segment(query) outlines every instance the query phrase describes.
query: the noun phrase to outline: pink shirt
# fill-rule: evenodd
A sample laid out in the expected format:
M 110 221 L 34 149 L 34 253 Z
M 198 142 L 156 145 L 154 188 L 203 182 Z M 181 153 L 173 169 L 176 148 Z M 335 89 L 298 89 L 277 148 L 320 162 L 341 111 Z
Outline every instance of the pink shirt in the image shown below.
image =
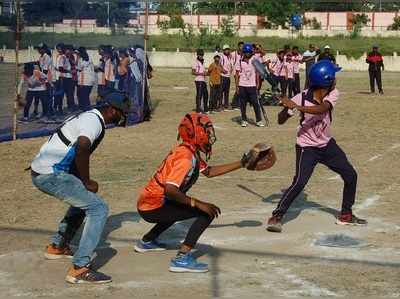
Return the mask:
M 287 70 L 287 73 L 288 79 L 294 79 L 294 73 L 295 69 L 294 66 L 295 66 L 294 62 L 287 62 L 286 61 L 285 66 Z M 282 75 L 285 76 L 285 75 L 286 74 Z
M 257 58 L 251 57 L 248 62 L 241 60 L 238 61 L 235 68 L 239 75 L 239 86 L 246 87 L 256 87 L 256 70 L 252 63 L 253 60 Z
M 228 55 L 222 54 L 221 56 L 220 54 L 221 60 L 221 64 L 223 68 L 226 72 L 227 73 L 221 73 L 221 76 L 230 78 L 229 77 L 231 76 L 233 69 L 234 68 L 232 55 Z
M 304 119 L 301 124 L 298 128 L 297 137 L 297 144 L 302 147 L 316 147 L 321 148 L 326 146 L 332 137 L 331 130 L 331 110 L 323 114 L 310 114 L 304 113 Z M 339 96 L 339 92 L 336 88 L 323 99 L 323 102 L 329 102 L 333 108 L 336 104 Z M 309 90 L 305 90 L 291 99 L 298 105 L 302 105 L 302 94 L 307 92 Z M 305 101 L 304 106 L 315 106 L 315 104 L 309 101 Z M 289 110 L 289 114 L 293 115 L 294 114 L 292 110 Z
M 205 72 L 205 68 L 204 64 L 199 61 L 196 59 L 192 66 L 192 69 L 197 73 L 203 73 Z M 195 81 L 205 81 L 205 76 L 203 75 L 198 75 L 195 77 Z
M 255 53 L 254 56 L 256 59 L 262 63 L 265 61 L 264 56 L 261 55 L 261 53 Z
M 241 58 L 242 58 L 242 54 L 240 54 L 236 51 L 235 51 L 230 55 L 232 55 L 233 63 L 234 66 L 236 66 L 236 65 Z
M 286 75 L 285 70 L 285 62 L 284 60 L 282 61 L 277 57 L 271 61 L 271 67 L 274 75 L 277 76 L 284 76 Z
M 301 54 L 295 55 L 292 54 L 292 60 L 294 64 L 294 73 L 297 74 L 299 73 L 300 69 L 300 62 L 302 61 L 303 57 Z

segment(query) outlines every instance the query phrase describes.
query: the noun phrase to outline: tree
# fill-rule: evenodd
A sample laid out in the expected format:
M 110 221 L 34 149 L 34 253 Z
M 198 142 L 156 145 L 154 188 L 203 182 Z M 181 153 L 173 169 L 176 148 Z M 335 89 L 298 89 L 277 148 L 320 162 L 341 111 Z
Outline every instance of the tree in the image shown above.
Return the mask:
M 30 3 L 28 2 L 23 5 L 24 17 L 25 22 L 26 21 L 27 25 L 42 25 L 43 23 L 50 24 L 61 22 L 65 13 L 63 4 L 63 0 L 37 0 Z
M 278 25 L 285 26 L 291 16 L 299 12 L 300 8 L 296 1 L 286 0 L 275 1 L 265 0 L 260 0 L 249 4 L 248 10 L 258 15 L 263 15 L 267 16 L 269 22 L 274 23 L 272 24 Z
M 95 14 L 97 25 L 102 26 L 106 26 L 108 22 L 108 16 L 110 19 L 110 26 L 116 26 L 114 25 L 122 26 L 126 26 L 128 23 L 130 18 L 129 13 L 127 9 L 120 8 L 118 4 L 118 0 L 109 0 L 109 16 L 108 13 L 108 6 L 107 1 L 97 4 L 95 10 Z

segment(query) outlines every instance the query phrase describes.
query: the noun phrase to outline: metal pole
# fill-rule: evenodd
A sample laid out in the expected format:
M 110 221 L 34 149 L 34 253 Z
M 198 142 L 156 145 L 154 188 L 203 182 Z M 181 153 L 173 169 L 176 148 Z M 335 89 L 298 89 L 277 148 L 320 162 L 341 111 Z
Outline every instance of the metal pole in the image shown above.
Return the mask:
M 149 12 L 148 1 L 146 1 L 145 6 L 145 18 L 144 37 L 144 59 L 143 63 L 142 88 L 142 95 L 143 103 L 145 100 L 145 89 L 146 91 L 148 81 L 147 76 L 147 60 L 148 32 L 148 16 Z
M 14 103 L 13 122 L 13 140 L 16 140 L 17 134 L 17 122 L 18 104 L 18 100 L 19 68 L 19 52 L 21 35 L 20 28 L 21 30 L 20 9 L 20 0 L 16 0 L 15 4 L 16 12 L 16 19 L 15 40 L 15 99 Z
M 107 3 L 107 26 L 109 29 L 110 25 L 110 3 L 109 1 L 105 2 Z

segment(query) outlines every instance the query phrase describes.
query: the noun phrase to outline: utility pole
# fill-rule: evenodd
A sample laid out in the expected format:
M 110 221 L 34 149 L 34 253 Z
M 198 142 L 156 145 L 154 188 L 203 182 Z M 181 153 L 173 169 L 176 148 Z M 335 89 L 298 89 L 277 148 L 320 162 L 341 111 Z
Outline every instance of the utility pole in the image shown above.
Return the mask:
M 105 2 L 107 3 L 107 26 L 109 29 L 110 25 L 110 3 L 109 1 Z

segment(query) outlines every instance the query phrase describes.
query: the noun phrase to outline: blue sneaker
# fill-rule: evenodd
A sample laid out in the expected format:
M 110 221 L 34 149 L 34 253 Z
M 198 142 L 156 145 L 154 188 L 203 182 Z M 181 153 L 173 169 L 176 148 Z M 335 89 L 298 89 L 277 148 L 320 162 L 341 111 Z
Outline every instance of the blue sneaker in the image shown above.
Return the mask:
M 184 272 L 199 273 L 204 273 L 209 271 L 208 266 L 207 264 L 203 263 L 198 263 L 191 253 L 188 253 L 184 255 L 176 256 L 175 258 L 171 259 L 169 270 L 171 272 L 175 272 L 180 273 Z
M 145 242 L 143 240 L 139 240 L 134 247 L 134 250 L 137 252 L 141 253 L 155 251 L 162 251 L 166 250 L 166 245 L 158 242 L 154 240 L 153 241 Z

